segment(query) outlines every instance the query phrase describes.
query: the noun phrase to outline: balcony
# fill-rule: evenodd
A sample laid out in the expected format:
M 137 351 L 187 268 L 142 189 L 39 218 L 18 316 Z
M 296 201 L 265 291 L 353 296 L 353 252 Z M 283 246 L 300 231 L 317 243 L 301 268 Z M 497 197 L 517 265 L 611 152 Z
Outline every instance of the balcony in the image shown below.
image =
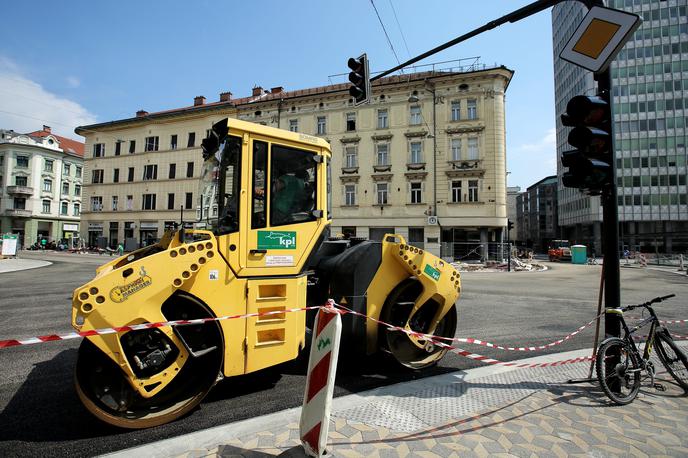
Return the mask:
M 445 173 L 450 177 L 481 177 L 485 175 L 485 170 L 482 164 L 482 159 L 469 159 L 467 160 L 454 160 L 448 161 L 449 168 Z
M 29 218 L 33 215 L 32 214 L 30 210 L 22 209 L 7 209 L 6 208 L 5 213 L 6 216 L 22 218 Z
M 9 194 L 16 195 L 33 195 L 33 188 L 31 187 L 25 186 L 15 185 L 13 186 L 8 186 L 6 189 Z

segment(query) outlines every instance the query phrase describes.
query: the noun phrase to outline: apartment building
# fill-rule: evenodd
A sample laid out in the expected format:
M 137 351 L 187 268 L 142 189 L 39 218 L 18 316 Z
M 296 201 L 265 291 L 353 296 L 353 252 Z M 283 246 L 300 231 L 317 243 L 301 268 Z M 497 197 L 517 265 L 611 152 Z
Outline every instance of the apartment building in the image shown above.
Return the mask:
M 81 230 L 80 219 L 82 191 L 83 143 L 54 134 L 49 126 L 44 125 L 41 130 L 25 134 L 18 133 L 11 130 L 0 130 L 0 233 L 18 233 L 21 245 L 26 247 L 44 238 L 48 241 L 55 241 L 79 236 Z
M 610 0 L 609 6 L 637 14 L 642 17 L 643 23 L 612 64 L 612 106 L 614 125 L 618 194 L 619 232 L 622 244 L 633 250 L 668 252 L 684 252 L 688 247 L 688 194 L 686 186 L 686 147 L 688 133 L 688 0 Z M 591 73 L 557 58 L 560 52 L 587 11 L 580 2 L 565 2 L 553 8 L 552 16 L 557 127 L 557 156 L 571 147 L 567 144 L 568 128 L 562 126 L 558 116 L 565 111 L 568 100 L 577 94 L 594 95 L 595 85 Z M 564 188 L 561 183 L 563 170 L 559 161 L 559 221 L 565 238 L 594 247 L 597 252 L 601 252 L 601 232 L 602 210 L 599 197 L 588 197 L 574 189 Z
M 157 113 L 138 112 L 137 117 L 77 128 L 77 133 L 86 136 L 87 209 L 83 212 L 93 239 L 106 236 L 110 240 L 134 237 L 140 242 L 159 237 L 167 221 L 179 221 L 179 204 L 183 205 L 189 222 L 195 217 L 197 181 L 201 163 L 200 141 L 213 122 L 228 116 L 321 137 L 329 141 L 332 148 L 332 233 L 379 239 L 386 233 L 395 232 L 439 255 L 441 242 L 501 240 L 507 222 L 504 97 L 513 72 L 505 67 L 476 66 L 387 77 L 373 83 L 373 102 L 355 108 L 348 94 L 348 83 L 292 91 L 254 87 L 250 97 L 233 99 L 230 92 L 222 94 L 218 102 L 206 103 L 205 98 L 197 97 L 194 106 Z M 186 141 L 192 132 L 196 142 Z

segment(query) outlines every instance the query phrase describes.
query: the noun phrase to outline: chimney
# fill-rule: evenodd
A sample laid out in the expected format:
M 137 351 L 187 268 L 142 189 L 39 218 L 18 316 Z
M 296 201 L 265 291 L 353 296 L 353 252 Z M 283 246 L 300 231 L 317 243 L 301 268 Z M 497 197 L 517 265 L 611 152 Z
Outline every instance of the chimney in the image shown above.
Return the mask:
M 232 94 L 232 93 L 228 91 L 226 92 L 220 93 L 220 102 L 227 102 L 231 100 Z
M 51 127 L 47 125 L 43 125 L 43 131 L 49 133 L 51 133 Z
M 194 98 L 194 106 L 198 106 L 203 105 L 205 104 L 206 98 L 203 96 L 198 96 Z
M 274 87 L 270 89 L 271 94 L 279 94 L 283 92 L 283 87 L 281 86 L 277 86 L 279 87 Z
M 262 95 L 263 88 L 260 86 L 255 86 L 252 90 L 252 96 L 254 96 L 254 97 Z
M 140 110 L 136 112 L 136 116 L 137 118 L 142 117 L 146 117 L 149 113 L 147 111 L 143 110 Z

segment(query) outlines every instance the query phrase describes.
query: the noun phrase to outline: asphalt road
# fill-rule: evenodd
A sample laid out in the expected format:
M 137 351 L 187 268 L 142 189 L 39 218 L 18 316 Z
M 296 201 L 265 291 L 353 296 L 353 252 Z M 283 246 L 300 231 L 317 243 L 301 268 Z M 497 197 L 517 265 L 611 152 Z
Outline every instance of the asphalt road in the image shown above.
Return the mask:
M 186 417 L 167 425 L 142 431 L 119 430 L 100 423 L 81 406 L 73 387 L 73 370 L 79 341 L 74 340 L 0 349 L 0 456 L 93 456 L 301 405 L 305 381 L 303 361 L 247 376 L 226 380 L 216 386 L 199 408 Z M 547 272 L 467 273 L 462 275 L 463 292 L 459 302 L 458 337 L 472 337 L 512 346 L 542 345 L 563 337 L 596 315 L 600 267 L 545 263 L 551 268 Z M 93 277 L 95 266 L 111 258 L 60 254 L 29 254 L 55 263 L 51 267 L 0 274 L 0 339 L 19 338 L 70 331 L 70 302 L 73 289 Z M 480 365 L 471 360 L 449 354 L 434 368 L 421 374 L 398 369 L 379 356 L 339 365 L 335 397 L 387 384 Z M 633 303 L 673 292 L 680 297 L 657 308 L 662 319 L 688 319 L 688 309 L 682 306 L 688 296 L 688 278 L 666 272 L 625 268 L 622 272 L 622 302 Z M 550 351 L 555 352 L 592 347 L 594 331 L 590 329 Z M 467 349 L 502 360 L 511 360 L 536 355 L 463 345 Z M 688 335 L 688 326 L 677 326 L 676 332 Z

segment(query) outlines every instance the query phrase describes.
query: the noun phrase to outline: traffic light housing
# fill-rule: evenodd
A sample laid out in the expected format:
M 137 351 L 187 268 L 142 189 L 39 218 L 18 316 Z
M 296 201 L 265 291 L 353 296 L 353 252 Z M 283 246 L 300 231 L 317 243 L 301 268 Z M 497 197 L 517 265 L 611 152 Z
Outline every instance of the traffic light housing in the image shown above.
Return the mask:
M 614 185 L 614 171 L 611 129 L 611 112 L 608 100 L 605 95 L 591 96 L 581 96 L 574 96 L 568 103 L 566 111 L 561 117 L 562 124 L 569 127 L 573 127 L 568 136 L 568 143 L 576 149 L 563 152 L 561 158 L 562 166 L 569 170 L 563 174 L 562 181 L 565 187 L 577 188 L 591 195 L 598 195 L 607 185 Z
M 514 223 L 510 220 L 508 220 L 508 224 L 507 225 L 508 231 L 511 231 L 514 227 Z
M 356 106 L 369 102 L 371 95 L 370 77 L 367 56 L 365 53 L 356 59 L 350 57 L 347 64 L 351 71 L 349 74 L 349 81 L 353 84 L 349 89 L 349 93 L 354 100 Z

